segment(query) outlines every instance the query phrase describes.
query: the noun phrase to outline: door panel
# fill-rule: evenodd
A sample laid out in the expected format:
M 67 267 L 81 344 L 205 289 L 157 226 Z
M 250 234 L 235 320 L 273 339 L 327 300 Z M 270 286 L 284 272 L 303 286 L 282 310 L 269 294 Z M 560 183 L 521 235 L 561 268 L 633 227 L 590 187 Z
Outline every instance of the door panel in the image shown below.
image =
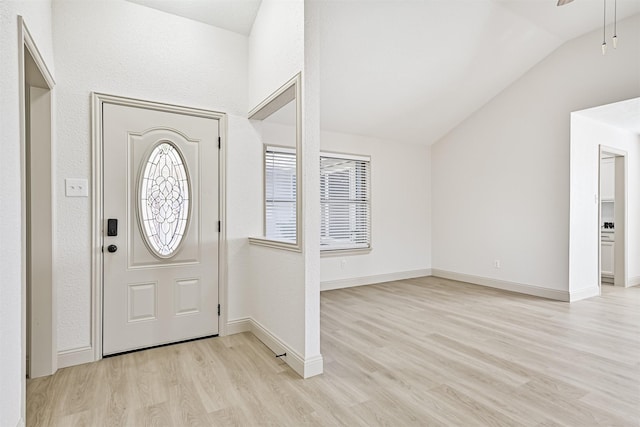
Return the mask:
M 105 355 L 204 336 L 218 334 L 218 147 L 219 123 L 214 119 L 105 103 L 103 107 L 104 172 L 103 211 L 104 224 L 103 351 Z M 106 224 L 109 218 L 118 219 L 118 236 L 108 236 Z M 113 252 L 108 250 L 111 244 L 118 248 Z

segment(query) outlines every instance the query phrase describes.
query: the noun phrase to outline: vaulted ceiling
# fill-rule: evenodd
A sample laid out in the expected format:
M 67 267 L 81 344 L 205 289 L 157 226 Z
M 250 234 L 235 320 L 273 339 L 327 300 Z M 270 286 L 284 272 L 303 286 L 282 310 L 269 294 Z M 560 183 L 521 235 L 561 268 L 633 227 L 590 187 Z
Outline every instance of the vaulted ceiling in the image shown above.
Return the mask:
M 128 1 L 187 18 L 248 36 L 260 6 L 261 0 L 128 0 Z
M 603 0 L 578 0 L 558 8 L 554 0 L 321 0 L 321 125 L 325 129 L 420 144 L 431 144 L 443 136 L 565 42 L 603 26 Z M 210 24 L 248 35 L 260 0 L 129 0 L 202 21 L 204 17 L 212 18 Z M 640 0 L 617 0 L 617 20 L 640 13 Z M 608 1 L 608 22 L 612 23 L 613 1 Z M 599 55 L 600 41 L 594 39 L 594 58 Z M 181 4 L 181 13 L 177 13 L 166 5 Z M 624 34 L 619 34 L 620 43 L 624 43 Z M 198 9 L 198 5 L 209 9 Z
M 603 1 L 579 0 L 558 8 L 555 0 L 479 0 L 357 1 L 326 2 L 323 9 L 321 48 L 322 127 L 344 132 L 369 135 L 406 142 L 428 144 L 435 142 L 565 42 L 602 26 Z M 618 19 L 640 12 L 640 1 L 618 0 Z M 594 40 L 594 60 L 600 60 L 600 40 Z

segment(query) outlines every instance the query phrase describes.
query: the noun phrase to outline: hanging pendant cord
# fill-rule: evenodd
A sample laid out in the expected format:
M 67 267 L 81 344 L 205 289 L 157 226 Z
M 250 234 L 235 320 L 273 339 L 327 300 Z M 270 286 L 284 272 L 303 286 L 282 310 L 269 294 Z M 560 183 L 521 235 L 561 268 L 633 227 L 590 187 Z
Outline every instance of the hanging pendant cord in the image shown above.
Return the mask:
M 602 50 L 602 54 L 605 55 L 606 51 L 606 0 L 603 1 L 604 6 L 603 11 L 603 37 Z
M 617 37 L 617 0 L 614 0 L 614 37 Z

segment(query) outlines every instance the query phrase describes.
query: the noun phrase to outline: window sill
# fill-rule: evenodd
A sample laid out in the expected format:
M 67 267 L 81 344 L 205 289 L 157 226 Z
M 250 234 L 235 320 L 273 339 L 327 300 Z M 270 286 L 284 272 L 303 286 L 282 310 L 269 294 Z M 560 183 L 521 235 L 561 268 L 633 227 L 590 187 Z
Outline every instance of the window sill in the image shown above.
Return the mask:
M 263 238 L 249 237 L 248 239 L 250 244 L 253 245 L 267 247 L 295 252 L 301 252 L 301 249 L 299 245 L 291 243 Z
M 322 250 L 320 252 L 321 258 L 330 257 L 346 256 L 359 255 L 364 255 L 369 254 L 372 250 L 371 246 L 370 248 L 344 249 Z

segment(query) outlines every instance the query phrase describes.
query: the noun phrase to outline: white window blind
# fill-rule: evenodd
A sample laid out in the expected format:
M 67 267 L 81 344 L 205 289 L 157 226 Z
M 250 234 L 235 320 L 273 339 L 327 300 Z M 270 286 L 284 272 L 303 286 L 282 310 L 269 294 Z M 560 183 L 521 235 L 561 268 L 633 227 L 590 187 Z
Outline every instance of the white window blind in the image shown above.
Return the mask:
M 327 153 L 320 153 L 320 194 L 321 224 L 320 249 L 324 251 L 335 250 L 364 249 L 370 247 L 370 161 L 369 157 Z M 265 238 L 281 241 L 296 242 L 296 157 L 295 150 L 281 147 L 265 146 Z
M 361 249 L 370 247 L 370 162 L 368 157 L 352 156 L 338 154 L 322 153 L 320 159 L 321 232 L 320 241 L 321 250 L 332 250 Z
M 296 158 L 295 150 L 280 147 L 266 146 L 265 151 L 265 236 L 269 239 L 293 243 L 296 242 Z

